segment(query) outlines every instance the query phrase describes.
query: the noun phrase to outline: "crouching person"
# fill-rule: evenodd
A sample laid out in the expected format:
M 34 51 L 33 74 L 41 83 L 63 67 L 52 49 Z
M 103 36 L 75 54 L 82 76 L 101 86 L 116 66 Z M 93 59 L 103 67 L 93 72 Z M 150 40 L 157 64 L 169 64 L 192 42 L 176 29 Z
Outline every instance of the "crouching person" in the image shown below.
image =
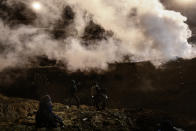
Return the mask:
M 40 100 L 39 107 L 39 108 L 36 114 L 36 128 L 57 128 L 59 125 L 62 129 L 64 126 L 64 125 L 62 121 L 62 119 L 52 112 L 52 104 L 51 97 L 48 95 L 43 96 Z

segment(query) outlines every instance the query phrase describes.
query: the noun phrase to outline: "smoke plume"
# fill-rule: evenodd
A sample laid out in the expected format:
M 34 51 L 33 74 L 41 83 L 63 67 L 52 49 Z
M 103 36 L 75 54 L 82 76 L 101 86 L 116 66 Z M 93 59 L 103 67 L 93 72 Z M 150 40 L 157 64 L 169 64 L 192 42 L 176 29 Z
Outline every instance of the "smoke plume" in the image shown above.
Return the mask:
M 79 70 L 84 71 L 88 71 L 94 69 L 99 69 L 106 70 L 109 64 L 123 62 L 126 58 L 129 62 L 150 61 L 156 66 L 160 65 L 171 60 L 178 58 L 190 59 L 195 57 L 195 50 L 193 45 L 189 44 L 187 40 L 191 36 L 191 32 L 188 26 L 185 22 L 187 18 L 183 16 L 178 12 L 166 10 L 159 0 L 120 0 L 116 1 L 108 0 L 52 0 L 37 0 L 40 4 L 40 9 L 37 10 L 32 7 L 33 0 L 2 0 L 0 3 L 1 8 L 0 13 L 0 70 L 12 67 L 31 65 L 32 60 L 40 56 L 45 56 L 50 60 L 54 60 L 58 63 L 62 63 L 65 67 L 71 71 L 75 71 Z M 87 28 L 93 22 L 95 27 L 100 26 L 99 30 L 104 30 L 98 38 L 88 36 L 94 34 L 99 36 L 99 31 Z M 84 37 L 87 32 L 88 39 Z

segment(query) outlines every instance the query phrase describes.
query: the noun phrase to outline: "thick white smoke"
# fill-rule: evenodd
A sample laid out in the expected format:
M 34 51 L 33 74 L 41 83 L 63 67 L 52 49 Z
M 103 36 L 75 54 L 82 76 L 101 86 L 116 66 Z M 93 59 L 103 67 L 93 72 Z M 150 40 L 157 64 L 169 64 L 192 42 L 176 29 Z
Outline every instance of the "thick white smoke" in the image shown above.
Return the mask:
M 46 56 L 50 59 L 59 61 L 65 65 L 69 70 L 73 71 L 80 70 L 84 71 L 94 69 L 107 69 L 109 63 L 123 62 L 124 59 L 128 57 L 130 62 L 147 61 L 151 61 L 154 65 L 159 65 L 168 61 L 174 60 L 178 57 L 188 59 L 195 57 L 195 50 L 187 40 L 191 36 L 191 32 L 188 26 L 185 22 L 187 19 L 178 12 L 167 10 L 164 7 L 158 0 L 115 0 L 70 0 L 66 1 L 62 0 L 39 0 L 41 5 L 41 9 L 33 11 L 36 13 L 37 17 L 32 25 L 19 25 L 16 27 L 11 27 L 1 20 L 0 25 L 0 43 L 3 49 L 3 50 L 0 54 L 0 70 L 10 67 L 25 65 L 28 65 L 30 60 L 38 56 Z M 51 35 L 48 30 L 55 28 L 55 23 L 62 19 L 62 14 L 63 10 L 66 5 L 70 5 L 73 9 L 75 13 L 75 17 L 73 23 L 68 27 L 59 29 L 67 31 L 69 35 L 62 40 L 54 39 Z M 88 23 L 91 20 L 100 25 L 106 30 L 113 32 L 113 36 L 103 40 L 94 40 L 93 43 L 88 46 L 83 45 L 84 40 L 81 38 Z M 18 2 L 22 2 L 29 8 L 33 10 L 31 5 L 33 1 L 31 0 L 20 0 L 16 1 L 12 0 L 7 0 L 7 3 L 12 6 Z

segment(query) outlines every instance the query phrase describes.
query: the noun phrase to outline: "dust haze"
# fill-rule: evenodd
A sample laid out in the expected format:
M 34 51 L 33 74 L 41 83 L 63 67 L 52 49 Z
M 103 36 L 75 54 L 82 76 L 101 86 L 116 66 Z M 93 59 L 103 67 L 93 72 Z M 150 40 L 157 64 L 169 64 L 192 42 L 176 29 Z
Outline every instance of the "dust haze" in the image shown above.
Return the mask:
M 32 7 L 33 0 L 20 0 L 16 1 L 12 0 L 3 0 L 1 3 L 2 8 L 0 12 L 1 14 L 0 25 L 1 29 L 0 42 L 1 51 L 0 56 L 0 70 L 17 67 L 31 66 L 33 61 L 40 56 L 45 56 L 50 60 L 54 60 L 62 65 L 70 71 L 75 71 L 79 70 L 83 71 L 87 71 L 95 69 L 108 70 L 108 64 L 117 63 L 122 63 L 125 61 L 132 62 L 149 61 L 156 66 L 159 66 L 167 62 L 178 58 L 191 59 L 195 57 L 195 49 L 192 43 L 188 43 L 188 38 L 190 38 L 192 33 L 188 25 L 184 22 L 188 19 L 179 12 L 168 10 L 157 0 L 142 0 L 139 2 L 136 0 L 121 0 L 117 1 L 103 0 L 86 0 L 82 1 L 76 0 L 65 1 L 53 0 L 39 0 L 40 7 L 39 11 Z M 84 39 L 85 30 L 91 21 L 101 26 L 104 30 L 103 38 L 101 39 L 88 40 Z M 60 39 L 54 38 L 54 32 L 55 30 L 64 32 Z M 14 17 L 9 14 L 18 11 L 19 16 Z M 65 14 L 67 10 L 71 10 L 72 14 L 67 17 Z M 86 6 L 90 4 L 92 6 Z

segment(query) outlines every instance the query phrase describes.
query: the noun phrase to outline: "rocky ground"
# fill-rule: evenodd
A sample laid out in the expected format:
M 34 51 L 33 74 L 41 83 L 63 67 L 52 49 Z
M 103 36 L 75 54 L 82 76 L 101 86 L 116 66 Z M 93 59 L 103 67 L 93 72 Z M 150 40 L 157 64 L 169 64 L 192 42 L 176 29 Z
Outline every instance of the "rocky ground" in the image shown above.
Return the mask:
M 75 105 L 70 107 L 59 103 L 55 103 L 53 108 L 54 112 L 62 118 L 66 128 L 62 129 L 58 128 L 53 130 L 80 131 L 103 131 L 107 130 L 114 131 L 155 131 L 160 122 L 165 119 L 170 119 L 172 122 L 174 118 L 169 118 L 166 114 L 161 112 L 153 111 L 142 109 L 107 109 L 103 111 L 96 111 L 94 107 L 87 106 L 82 104 L 78 109 Z M 0 131 L 32 131 L 36 129 L 34 125 L 35 121 L 35 113 L 38 108 L 38 101 L 19 98 L 10 98 L 0 95 Z M 179 125 L 185 121 L 179 119 L 175 119 L 175 126 L 179 127 L 184 125 Z M 49 129 L 42 128 L 44 129 L 38 129 L 42 131 L 49 130 Z

